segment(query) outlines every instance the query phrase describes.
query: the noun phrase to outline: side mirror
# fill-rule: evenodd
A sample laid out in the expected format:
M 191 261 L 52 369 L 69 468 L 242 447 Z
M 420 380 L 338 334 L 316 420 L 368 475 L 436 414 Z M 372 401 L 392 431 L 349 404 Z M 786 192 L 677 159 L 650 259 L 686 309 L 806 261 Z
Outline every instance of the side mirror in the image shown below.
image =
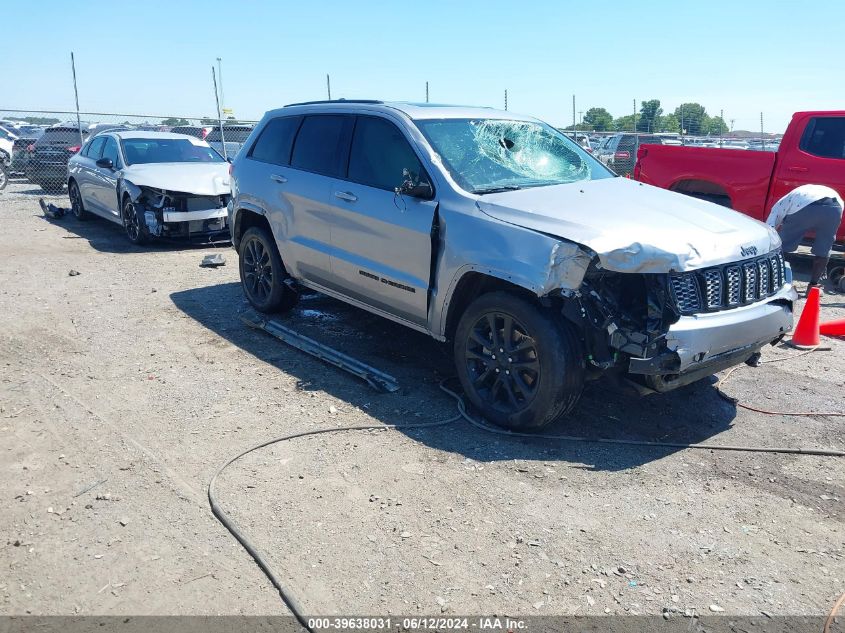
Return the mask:
M 113 169 L 114 165 L 112 159 L 108 158 L 101 158 L 96 161 L 96 165 L 99 167 L 109 169 Z
M 431 183 L 423 179 L 421 179 L 418 183 L 414 183 L 409 177 L 396 190 L 397 193 L 425 200 L 432 200 L 434 193 Z

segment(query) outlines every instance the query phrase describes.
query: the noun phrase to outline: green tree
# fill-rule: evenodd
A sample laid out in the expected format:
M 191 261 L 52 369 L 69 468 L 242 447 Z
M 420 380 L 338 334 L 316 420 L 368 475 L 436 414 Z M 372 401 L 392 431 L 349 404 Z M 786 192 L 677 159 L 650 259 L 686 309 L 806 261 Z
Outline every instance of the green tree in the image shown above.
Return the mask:
M 637 130 L 643 132 L 652 132 L 656 131 L 659 119 L 663 112 L 660 101 L 656 99 L 645 101 L 641 103 L 640 115 L 637 121 Z
M 61 122 L 60 119 L 45 117 L 40 117 L 28 116 L 20 119 L 34 125 L 52 125 Z
M 702 105 L 692 102 L 682 104 L 676 108 L 674 113 L 683 129 L 683 133 L 696 135 L 706 133 L 701 130 L 707 127 L 707 118 L 706 109 Z
M 614 119 L 613 124 L 613 130 L 618 131 L 633 131 L 634 121 L 634 115 L 630 114 L 625 116 Z
M 189 120 L 182 118 L 177 118 L 171 117 L 161 121 L 161 124 L 164 125 L 173 127 L 178 126 L 185 126 L 189 125 Z
M 680 129 L 678 117 L 673 112 L 660 117 L 656 125 L 656 130 L 662 132 L 679 133 Z
M 703 129 L 702 134 L 717 136 L 725 134 L 730 130 L 723 119 L 719 116 L 710 117 L 708 116 L 702 124 Z
M 606 131 L 610 130 L 613 123 L 613 117 L 605 108 L 597 107 L 592 107 L 584 115 L 583 122 L 587 129 L 598 131 Z

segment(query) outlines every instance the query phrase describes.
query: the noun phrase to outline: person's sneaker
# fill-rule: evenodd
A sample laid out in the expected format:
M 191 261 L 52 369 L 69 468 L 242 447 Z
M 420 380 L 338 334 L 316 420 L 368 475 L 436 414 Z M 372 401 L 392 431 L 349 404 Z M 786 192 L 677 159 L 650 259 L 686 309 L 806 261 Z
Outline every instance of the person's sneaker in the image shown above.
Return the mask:
M 809 296 L 810 291 L 813 287 L 818 288 L 820 297 L 824 296 L 824 287 L 822 283 L 812 285 L 808 284 L 804 296 L 805 298 Z

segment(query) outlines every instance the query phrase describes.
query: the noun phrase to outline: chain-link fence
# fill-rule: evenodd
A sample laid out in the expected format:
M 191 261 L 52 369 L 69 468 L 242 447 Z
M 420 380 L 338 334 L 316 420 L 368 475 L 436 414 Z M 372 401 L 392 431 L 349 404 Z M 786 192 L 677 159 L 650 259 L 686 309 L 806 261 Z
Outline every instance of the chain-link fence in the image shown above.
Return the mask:
M 237 154 L 256 122 L 228 118 L 221 123 L 214 117 L 146 115 L 62 111 L 0 110 L 0 160 L 12 177 L 23 178 L 50 193 L 59 193 L 66 186 L 68 160 L 91 138 L 108 131 L 140 131 L 180 133 L 203 139 L 223 156 L 229 159 Z
M 91 112 L 0 110 L 0 160 L 13 177 L 24 178 L 50 192 L 60 192 L 67 182 L 67 161 L 89 139 L 103 132 L 113 130 L 164 131 L 191 135 L 205 140 L 225 158 L 235 156 L 256 122 L 228 118 L 222 124 L 213 116 L 142 115 Z M 630 113 L 615 116 L 604 108 L 592 107 L 578 111 L 573 101 L 572 124 L 559 127 L 619 175 L 631 175 L 639 145 L 649 143 L 743 150 L 777 151 L 781 134 L 765 133 L 763 115 L 738 119 L 726 117 L 723 110 L 712 115 L 698 103 L 684 103 L 671 110 L 664 110 L 658 100 L 632 101 Z

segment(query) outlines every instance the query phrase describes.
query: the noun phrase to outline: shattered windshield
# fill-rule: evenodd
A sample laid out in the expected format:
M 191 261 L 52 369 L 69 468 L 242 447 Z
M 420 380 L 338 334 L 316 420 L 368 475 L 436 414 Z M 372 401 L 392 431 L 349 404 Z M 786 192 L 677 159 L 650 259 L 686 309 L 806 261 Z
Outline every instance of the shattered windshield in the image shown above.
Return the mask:
M 446 119 L 442 120 L 421 120 L 415 122 L 440 157 L 452 177 L 465 191 L 480 194 L 614 177 L 607 169 L 570 139 L 548 125 L 532 121 L 496 119 Z
M 206 144 L 197 142 L 193 139 L 155 138 L 134 138 L 121 140 L 124 156 L 128 165 L 156 163 L 193 162 L 223 162 L 224 160 L 218 153 Z

